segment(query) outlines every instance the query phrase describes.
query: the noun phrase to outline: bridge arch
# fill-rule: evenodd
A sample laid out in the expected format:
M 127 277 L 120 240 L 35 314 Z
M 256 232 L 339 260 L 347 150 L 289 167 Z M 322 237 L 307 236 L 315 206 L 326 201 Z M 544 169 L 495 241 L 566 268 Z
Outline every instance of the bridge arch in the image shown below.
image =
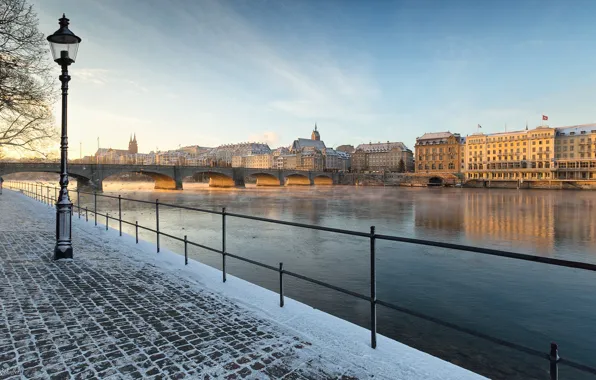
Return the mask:
M 313 184 L 316 185 L 333 185 L 333 180 L 332 176 L 325 174 L 322 173 L 317 175 L 313 178 Z
M 209 187 L 221 187 L 225 188 L 232 187 L 236 187 L 237 184 L 234 178 L 214 168 L 215 169 L 210 169 L 194 171 L 193 170 L 192 177 L 202 174 L 208 175 L 209 179 Z
M 444 181 L 443 178 L 438 176 L 433 176 L 435 177 L 430 177 L 428 182 L 428 186 L 442 186 L 444 185 Z
M 103 182 L 107 180 L 116 175 L 127 173 L 133 173 L 142 174 L 152 178 L 155 184 L 153 188 L 161 190 L 182 190 L 182 182 L 172 177 L 171 175 L 162 173 L 158 171 L 152 170 L 146 170 L 142 168 L 134 170 L 126 168 L 121 169 L 123 170 L 110 170 L 106 172 L 104 177 L 102 178 L 101 183 L 99 190 L 103 190 Z
M 27 164 L 22 164 L 4 165 L 0 164 L 0 177 L 12 174 L 25 173 L 53 173 L 59 175 L 60 171 L 59 166 L 53 165 L 41 164 L 37 165 Z M 91 180 L 87 175 L 82 174 L 77 171 L 69 170 L 69 179 L 73 178 L 77 180 L 77 187 L 80 187 L 82 185 L 89 185 Z
M 256 179 L 256 186 L 278 186 L 283 185 L 282 181 L 280 181 L 280 178 L 270 173 L 260 172 L 256 172 L 248 174 L 248 177 L 252 177 Z
M 288 186 L 307 186 L 312 185 L 311 179 L 310 179 L 308 175 L 303 172 L 289 172 L 284 174 L 285 181 L 285 185 Z

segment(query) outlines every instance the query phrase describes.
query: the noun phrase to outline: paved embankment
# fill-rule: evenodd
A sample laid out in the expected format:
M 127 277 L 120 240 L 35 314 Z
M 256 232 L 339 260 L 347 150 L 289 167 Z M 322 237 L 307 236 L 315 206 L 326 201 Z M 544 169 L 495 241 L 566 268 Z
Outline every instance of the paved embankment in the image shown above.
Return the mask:
M 96 227 L 75 217 L 73 221 L 75 260 L 52 262 L 55 210 L 15 192 L 6 190 L 0 198 L 0 378 L 210 378 L 352 379 L 476 379 L 480 376 L 381 336 L 376 351 L 368 346 L 368 331 L 289 299 L 283 309 L 276 305 L 278 298 L 274 293 L 231 276 L 223 285 L 220 272 L 194 261 L 185 267 L 183 257 L 167 251 L 156 254 L 153 246 L 145 242 L 135 245 L 134 236 L 119 237 L 117 231 Z

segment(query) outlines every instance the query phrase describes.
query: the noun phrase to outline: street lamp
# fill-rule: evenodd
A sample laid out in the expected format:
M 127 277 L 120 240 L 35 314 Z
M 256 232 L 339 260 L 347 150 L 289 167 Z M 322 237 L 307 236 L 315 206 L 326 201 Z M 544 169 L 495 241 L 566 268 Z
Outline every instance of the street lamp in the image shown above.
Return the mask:
M 58 79 L 62 82 L 62 117 L 61 140 L 60 185 L 60 190 L 56 206 L 57 213 L 56 224 L 56 243 L 54 253 L 54 260 L 63 259 L 69 259 L 73 257 L 72 241 L 71 236 L 71 223 L 72 203 L 69 197 L 68 190 L 67 151 L 68 146 L 67 127 L 67 107 L 68 85 L 70 78 L 68 74 L 68 66 L 75 62 L 78 46 L 82 40 L 68 29 L 69 21 L 64 14 L 59 20 L 60 28 L 53 34 L 47 37 L 52 53 L 54 61 L 60 65 L 62 72 Z

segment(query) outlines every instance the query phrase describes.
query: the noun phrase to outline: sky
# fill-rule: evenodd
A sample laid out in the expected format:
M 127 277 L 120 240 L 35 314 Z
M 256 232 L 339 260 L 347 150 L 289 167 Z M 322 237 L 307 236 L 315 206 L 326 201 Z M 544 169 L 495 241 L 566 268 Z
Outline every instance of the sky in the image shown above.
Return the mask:
M 39 18 L 42 33 L 53 34 L 64 11 L 71 22 L 71 30 L 82 38 L 76 61 L 70 68 L 69 115 L 69 157 L 93 154 L 98 146 L 126 149 L 131 133 L 136 133 L 140 152 L 172 149 L 187 145 L 214 146 L 225 143 L 266 142 L 272 147 L 287 146 L 297 137 L 309 137 L 315 122 L 327 146 L 400 140 L 413 150 L 416 137 L 428 132 L 450 131 L 465 135 L 475 133 L 479 123 L 486 134 L 541 125 L 543 113 L 549 117 L 548 126 L 562 126 L 596 122 L 596 31 L 593 20 L 596 2 L 587 0 L 552 1 L 542 0 L 465 1 L 461 0 L 364 1 L 214 0 L 31 0 Z M 61 117 L 56 103 L 57 124 Z

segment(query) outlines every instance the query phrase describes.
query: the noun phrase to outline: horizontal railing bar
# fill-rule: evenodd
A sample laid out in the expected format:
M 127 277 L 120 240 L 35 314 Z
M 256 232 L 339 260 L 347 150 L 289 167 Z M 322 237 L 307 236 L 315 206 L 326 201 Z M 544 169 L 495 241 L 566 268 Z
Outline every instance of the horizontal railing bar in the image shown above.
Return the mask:
M 548 264 L 586 270 L 596 271 L 596 265 L 587 263 L 528 255 L 519 253 L 448 243 L 384 235 L 374 235 L 377 239 L 400 242 L 458 250 Z M 480 338 L 491 341 L 497 344 L 550 360 L 549 355 L 540 351 L 498 338 L 430 316 L 380 300 L 375 300 L 376 304 L 384 306 L 390 309 L 422 319 Z M 239 214 L 226 213 L 226 215 L 239 218 L 292 226 L 363 237 L 371 237 L 368 233 L 289 222 Z M 367 301 L 372 301 L 367 296 L 289 271 L 283 270 L 282 273 Z M 596 374 L 596 369 L 586 365 L 567 359 L 561 358 L 559 362 L 579 370 Z M 279 272 L 279 268 L 250 259 L 226 252 L 225 255 L 274 271 Z M 221 215 L 222 212 L 183 206 L 160 203 L 160 205 L 176 208 Z M 221 251 L 198 243 L 187 240 L 187 243 L 216 253 L 225 254 Z M 73 190 L 68 190 L 82 194 L 96 195 L 118 200 L 119 197 Z M 154 202 L 120 197 L 120 199 L 136 202 L 154 204 Z M 86 211 L 115 220 L 120 219 L 91 210 Z M 161 235 L 180 241 L 185 240 L 166 233 L 160 232 Z M 142 229 L 157 233 L 154 229 L 138 225 Z M 131 225 L 137 225 L 122 219 L 121 222 Z M 45 199 L 44 195 L 40 194 L 41 198 Z
M 160 235 L 162 235 L 166 237 L 171 238 L 175 240 L 182 241 L 184 241 L 184 239 L 177 237 L 173 235 L 171 235 L 167 233 L 160 231 Z
M 182 209 L 207 213 L 221 215 L 222 213 L 221 211 L 217 211 L 192 207 L 179 205 L 164 203 L 160 203 L 160 206 L 164 206 L 166 207 Z
M 187 241 L 188 244 L 205 249 L 216 253 L 222 253 L 220 250 L 197 243 L 191 241 Z
M 468 246 L 464 245 L 417 239 L 399 237 L 387 235 L 375 235 L 376 239 L 401 242 L 422 245 L 438 247 L 449 249 L 472 252 L 495 256 L 503 257 L 552 265 L 594 271 L 596 271 L 596 264 L 593 264 L 539 256 L 525 254 L 479 247 Z
M 250 259 L 233 254 L 226 252 L 225 255 L 228 256 L 235 258 L 239 260 L 247 262 L 258 266 L 272 270 L 278 272 L 278 269 L 275 267 Z
M 540 351 L 507 341 L 463 327 L 442 320 L 431 316 L 389 303 L 381 300 L 377 300 L 376 303 L 391 309 L 437 324 L 477 337 L 508 347 L 519 350 L 538 357 L 549 358 L 549 355 Z
M 283 270 L 283 273 L 293 277 L 297 278 L 331 289 L 359 298 L 363 300 L 370 301 L 370 297 L 345 289 L 314 279 L 292 272 L 291 271 Z M 279 269 L 273 268 L 277 271 Z
M 577 363 L 568 359 L 562 358 L 559 361 L 559 363 L 572 367 L 576 369 L 594 374 L 596 374 L 596 368 L 592 367 L 579 363 Z
M 235 217 L 239 218 L 259 221 L 290 226 L 311 229 L 342 234 L 364 237 L 370 237 L 370 233 L 340 229 L 336 228 L 318 226 L 301 223 L 291 222 L 287 221 L 275 220 L 261 217 L 232 213 L 226 213 L 227 216 Z

